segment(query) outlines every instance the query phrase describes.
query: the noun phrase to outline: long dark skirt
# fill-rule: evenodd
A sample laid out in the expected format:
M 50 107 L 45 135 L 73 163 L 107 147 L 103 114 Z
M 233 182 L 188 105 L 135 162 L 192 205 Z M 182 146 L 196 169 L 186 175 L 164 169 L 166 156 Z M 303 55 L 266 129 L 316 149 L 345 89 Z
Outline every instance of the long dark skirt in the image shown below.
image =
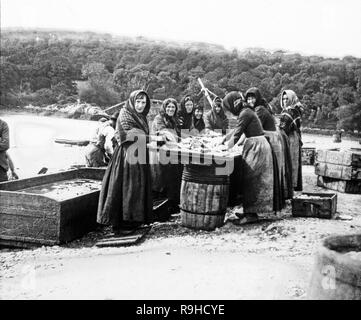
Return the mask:
M 282 173 L 284 170 L 284 164 L 282 150 L 282 139 L 280 135 L 277 131 L 265 131 L 265 135 L 270 143 L 272 150 L 274 173 L 274 205 L 273 209 L 276 211 L 280 211 L 281 209 L 285 207 L 285 201 L 283 193 L 282 182 Z
M 242 161 L 243 163 L 243 158 L 241 157 L 235 157 L 233 166 L 234 165 L 232 173 L 230 175 L 230 184 L 229 191 L 228 206 L 229 206 L 233 207 L 241 204 L 242 200 L 242 185 L 243 181 L 242 174 L 243 166 Z
M 183 167 L 181 163 L 177 164 L 150 164 L 152 179 L 152 191 L 156 194 L 167 197 L 170 201 L 173 206 L 178 206 L 180 199 L 180 190 L 182 175 L 182 171 Z
M 279 131 L 282 137 L 283 146 L 284 164 L 285 172 L 284 170 L 283 181 L 283 185 L 284 195 L 285 199 L 292 199 L 293 197 L 293 189 L 292 168 L 292 162 L 290 148 L 289 143 L 289 139 L 286 133 L 282 129 Z
M 249 137 L 245 141 L 242 155 L 243 159 L 242 176 L 243 209 L 244 213 L 257 213 L 262 215 L 262 213 L 273 213 L 274 183 L 273 160 L 271 147 L 265 136 Z
M 293 131 L 288 135 L 290 143 L 290 148 L 292 163 L 292 174 L 293 184 L 294 190 L 298 191 L 302 191 L 302 146 L 300 136 L 296 131 Z
M 143 164 L 138 163 L 132 164 L 128 161 L 130 156 L 127 152 L 132 143 L 127 142 L 117 147 L 107 168 L 102 183 L 102 188 L 100 193 L 97 216 L 97 222 L 101 224 L 110 224 L 114 227 L 121 227 L 123 223 L 135 222 L 138 223 L 149 223 L 153 221 L 152 206 L 151 176 L 149 163 Z

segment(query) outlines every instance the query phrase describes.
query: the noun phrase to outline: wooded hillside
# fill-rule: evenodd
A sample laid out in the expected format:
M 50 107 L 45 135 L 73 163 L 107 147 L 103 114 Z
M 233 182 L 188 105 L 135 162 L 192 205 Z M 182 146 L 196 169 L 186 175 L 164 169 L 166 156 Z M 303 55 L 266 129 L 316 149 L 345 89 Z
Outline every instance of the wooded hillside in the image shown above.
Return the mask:
M 263 49 L 252 49 L 227 51 L 221 46 L 203 43 L 174 43 L 138 38 L 134 39 L 90 32 L 79 32 L 40 30 L 1 30 L 1 55 L 0 59 L 1 77 L 0 95 L 2 108 L 29 105 L 65 104 L 79 99 L 84 102 L 93 103 L 102 107 L 110 106 L 126 99 L 133 89 L 145 88 L 153 99 L 163 99 L 171 96 L 178 100 L 187 93 L 194 94 L 199 103 L 209 107 L 200 92 L 197 77 L 201 77 L 206 87 L 222 97 L 229 91 L 234 90 L 244 91 L 253 86 L 257 86 L 276 111 L 279 111 L 279 95 L 282 89 L 293 89 L 306 107 L 305 121 L 321 127 L 338 127 L 347 130 L 361 130 L 361 59 L 350 56 L 340 59 L 287 53 L 283 51 L 269 52 Z

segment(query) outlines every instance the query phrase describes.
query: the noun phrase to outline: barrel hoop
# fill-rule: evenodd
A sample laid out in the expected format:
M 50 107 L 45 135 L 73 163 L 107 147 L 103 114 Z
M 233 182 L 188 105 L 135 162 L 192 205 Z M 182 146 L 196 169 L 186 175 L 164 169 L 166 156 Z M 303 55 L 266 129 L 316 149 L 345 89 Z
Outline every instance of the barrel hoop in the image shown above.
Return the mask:
M 181 210 L 185 212 L 190 214 L 201 215 L 219 216 L 223 216 L 226 214 L 224 213 L 226 212 L 222 213 L 218 211 L 201 212 L 195 212 L 191 211 L 181 208 Z
M 186 176 L 182 175 L 182 180 L 186 182 L 189 182 L 198 184 L 215 185 L 229 185 L 229 179 L 219 179 L 219 181 L 215 181 L 214 179 L 197 179 L 197 177 Z
M 207 175 L 201 172 L 194 172 L 196 171 L 189 172 L 185 170 L 184 170 L 182 174 L 182 180 L 189 182 L 192 182 L 202 184 L 221 185 L 223 184 L 228 185 L 229 183 L 229 176 L 217 175 L 213 174 L 211 175 Z
M 214 185 L 225 184 L 229 184 L 229 175 L 216 175 L 216 167 L 208 167 L 193 165 L 185 165 L 182 175 L 182 180 L 202 184 L 209 184 Z

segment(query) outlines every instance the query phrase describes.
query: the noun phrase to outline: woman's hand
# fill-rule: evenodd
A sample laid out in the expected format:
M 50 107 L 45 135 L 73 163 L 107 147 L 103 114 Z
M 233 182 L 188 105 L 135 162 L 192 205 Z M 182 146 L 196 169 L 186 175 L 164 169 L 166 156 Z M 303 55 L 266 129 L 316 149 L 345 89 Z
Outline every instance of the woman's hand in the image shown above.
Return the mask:
M 165 130 L 160 133 L 163 137 L 165 142 L 166 141 L 175 142 L 176 144 L 177 140 L 177 136 L 170 132 L 166 130 Z
M 230 149 L 234 146 L 234 139 L 232 138 L 230 139 L 225 142 L 225 145 L 228 151 Z

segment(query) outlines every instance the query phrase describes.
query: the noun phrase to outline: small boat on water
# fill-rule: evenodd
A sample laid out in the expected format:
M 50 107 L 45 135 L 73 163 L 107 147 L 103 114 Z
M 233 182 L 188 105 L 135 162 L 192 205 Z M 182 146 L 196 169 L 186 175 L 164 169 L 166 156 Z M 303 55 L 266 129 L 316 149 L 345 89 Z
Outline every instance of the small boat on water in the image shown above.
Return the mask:
M 55 143 L 64 144 L 72 145 L 83 146 L 87 146 L 90 142 L 89 140 L 85 140 L 63 139 L 58 138 L 54 140 Z

